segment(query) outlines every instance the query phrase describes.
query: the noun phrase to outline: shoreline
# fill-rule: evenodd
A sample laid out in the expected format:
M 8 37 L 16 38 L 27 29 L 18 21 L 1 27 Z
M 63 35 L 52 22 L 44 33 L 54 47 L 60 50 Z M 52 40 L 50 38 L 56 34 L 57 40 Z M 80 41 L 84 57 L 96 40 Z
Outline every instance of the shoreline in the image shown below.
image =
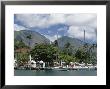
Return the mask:
M 97 67 L 92 66 L 94 67 L 86 67 L 88 66 L 83 67 L 77 66 L 78 67 L 66 68 L 62 68 L 64 67 L 58 68 L 52 67 L 40 68 L 30 68 L 26 67 L 28 68 L 23 67 L 19 68 L 14 68 L 14 70 L 39 70 L 37 71 L 42 70 L 57 70 L 62 71 L 75 70 L 97 70 Z

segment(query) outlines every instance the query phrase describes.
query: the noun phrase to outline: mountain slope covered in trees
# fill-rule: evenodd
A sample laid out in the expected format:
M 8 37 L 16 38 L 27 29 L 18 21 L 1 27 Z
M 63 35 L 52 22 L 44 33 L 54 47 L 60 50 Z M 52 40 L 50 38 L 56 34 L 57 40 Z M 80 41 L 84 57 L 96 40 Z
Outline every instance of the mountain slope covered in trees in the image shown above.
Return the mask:
M 34 44 L 41 44 L 42 43 L 49 44 L 50 40 L 49 42 L 49 38 L 48 40 L 45 36 L 42 35 L 37 32 L 28 30 L 22 30 L 20 31 L 14 31 L 14 39 L 17 41 L 23 41 L 21 42 L 25 43 L 25 45 L 33 47 L 34 46 L 36 45 Z M 31 35 L 31 36 L 30 40 L 29 37 L 28 39 L 29 35 Z

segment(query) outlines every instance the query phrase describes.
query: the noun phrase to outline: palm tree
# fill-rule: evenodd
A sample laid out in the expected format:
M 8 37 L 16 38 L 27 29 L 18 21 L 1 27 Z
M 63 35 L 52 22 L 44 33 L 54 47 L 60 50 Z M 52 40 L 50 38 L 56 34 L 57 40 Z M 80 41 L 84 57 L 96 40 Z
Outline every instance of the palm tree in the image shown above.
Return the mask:
M 69 48 L 71 45 L 68 41 L 64 46 L 67 50 L 67 56 L 68 54 Z
M 29 35 L 26 37 L 29 41 L 29 48 L 30 46 L 30 40 L 33 38 L 31 37 L 33 36 Z
M 96 44 L 92 44 L 89 49 L 89 50 L 91 53 L 94 49 L 95 48 L 98 46 Z
M 92 44 L 89 49 L 90 57 L 91 60 L 93 56 L 92 54 L 95 47 L 96 49 L 97 45 L 98 44 Z
M 97 44 L 92 44 L 92 45 L 93 50 L 96 46 L 97 48 Z
M 33 36 L 29 35 L 26 37 L 29 41 L 29 48 L 31 48 L 30 45 L 30 40 L 33 38 L 31 37 Z M 31 53 L 30 55 L 29 53 L 30 65 L 30 70 L 31 68 Z M 30 51 L 28 52 L 30 53 Z
M 69 48 L 71 44 L 68 42 L 65 44 L 65 48 Z
M 88 43 L 84 43 L 83 47 L 86 48 L 88 48 L 89 44 L 88 46 Z
M 54 44 L 57 48 L 58 46 L 58 41 L 56 40 L 55 39 Z

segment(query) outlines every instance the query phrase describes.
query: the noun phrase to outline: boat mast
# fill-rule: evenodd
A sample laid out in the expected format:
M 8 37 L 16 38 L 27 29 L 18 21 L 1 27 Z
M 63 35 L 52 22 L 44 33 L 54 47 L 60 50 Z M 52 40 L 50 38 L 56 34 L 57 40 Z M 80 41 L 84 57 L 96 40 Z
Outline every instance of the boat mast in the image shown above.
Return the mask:
M 84 45 L 85 43 L 85 29 L 84 31 Z
M 56 47 L 57 45 L 57 41 L 58 37 L 56 33 Z M 57 60 L 57 50 L 56 52 L 56 62 Z
M 56 59 L 58 62 L 58 52 L 56 52 Z M 57 33 L 57 48 L 58 46 L 58 31 Z

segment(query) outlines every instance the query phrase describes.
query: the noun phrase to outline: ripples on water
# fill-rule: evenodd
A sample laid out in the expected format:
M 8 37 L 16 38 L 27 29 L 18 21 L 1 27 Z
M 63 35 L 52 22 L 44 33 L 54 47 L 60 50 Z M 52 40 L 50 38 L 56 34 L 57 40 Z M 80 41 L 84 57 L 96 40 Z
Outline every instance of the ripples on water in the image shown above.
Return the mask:
M 51 70 L 39 70 L 41 71 L 33 70 L 15 70 L 14 73 L 15 76 L 97 76 L 97 70 L 73 70 L 65 71 Z

